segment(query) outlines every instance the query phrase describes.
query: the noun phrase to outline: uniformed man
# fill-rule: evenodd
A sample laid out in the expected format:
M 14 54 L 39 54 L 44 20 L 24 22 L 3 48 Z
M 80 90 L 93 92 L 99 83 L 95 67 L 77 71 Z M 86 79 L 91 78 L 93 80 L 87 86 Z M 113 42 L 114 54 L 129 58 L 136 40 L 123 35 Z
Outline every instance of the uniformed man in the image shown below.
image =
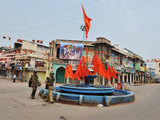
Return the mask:
M 54 103 L 53 96 L 53 89 L 55 78 L 54 77 L 54 73 L 50 73 L 50 75 L 47 79 L 47 83 L 46 83 L 48 86 L 48 100 L 50 103 Z
M 32 89 L 31 98 L 34 99 L 35 99 L 35 95 L 37 90 L 37 87 L 40 86 L 40 83 L 38 79 L 37 72 L 38 71 L 34 70 L 33 75 L 31 77 L 31 82 L 32 80 L 31 85 Z

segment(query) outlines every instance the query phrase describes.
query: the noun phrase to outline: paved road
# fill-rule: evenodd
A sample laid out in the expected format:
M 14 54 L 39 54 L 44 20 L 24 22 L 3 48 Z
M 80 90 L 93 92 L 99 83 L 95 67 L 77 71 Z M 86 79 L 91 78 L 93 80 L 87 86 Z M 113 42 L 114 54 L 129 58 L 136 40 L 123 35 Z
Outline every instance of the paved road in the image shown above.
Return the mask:
M 101 107 L 101 108 L 96 106 L 92 107 L 75 105 L 70 105 L 57 103 L 53 104 L 49 104 L 38 98 L 36 100 L 32 100 L 29 98 L 31 90 L 32 89 L 28 88 L 26 83 L 12 83 L 11 81 L 4 79 L 0 79 L 0 119 L 3 120 L 62 120 L 59 116 L 63 116 L 68 120 L 159 120 L 160 118 L 160 93 L 159 95 L 160 88 L 160 84 L 153 84 L 141 86 L 132 86 L 131 88 L 136 94 L 136 98 L 135 102 L 127 104 L 116 105 L 108 107 Z

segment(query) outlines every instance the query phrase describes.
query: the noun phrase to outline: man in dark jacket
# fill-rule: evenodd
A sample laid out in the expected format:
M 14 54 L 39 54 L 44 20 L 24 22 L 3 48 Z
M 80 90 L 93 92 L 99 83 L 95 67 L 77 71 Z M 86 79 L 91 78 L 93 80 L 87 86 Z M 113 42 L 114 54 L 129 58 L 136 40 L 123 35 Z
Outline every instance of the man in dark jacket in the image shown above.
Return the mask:
M 55 78 L 54 77 L 54 73 L 50 73 L 50 75 L 47 79 L 47 83 L 46 83 L 48 87 L 48 100 L 50 103 L 54 103 L 53 96 L 53 89 Z
M 37 87 L 40 86 L 40 83 L 38 79 L 37 72 L 35 69 L 32 76 L 31 77 L 31 82 L 32 80 L 31 84 L 32 90 L 31 98 L 34 99 L 35 99 L 35 95 L 37 90 Z

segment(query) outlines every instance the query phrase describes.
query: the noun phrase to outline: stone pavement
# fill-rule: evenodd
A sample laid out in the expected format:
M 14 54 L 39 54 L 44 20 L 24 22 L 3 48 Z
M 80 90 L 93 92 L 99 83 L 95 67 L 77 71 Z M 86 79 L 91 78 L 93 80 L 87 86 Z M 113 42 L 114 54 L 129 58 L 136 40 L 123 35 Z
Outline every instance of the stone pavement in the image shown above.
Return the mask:
M 136 98 L 135 102 L 127 104 L 123 104 L 115 105 L 109 107 L 93 106 L 68 105 L 66 104 L 57 103 L 53 104 L 49 104 L 45 102 L 39 98 L 32 100 L 30 98 L 31 89 L 29 88 L 27 83 L 20 83 L 22 82 L 13 83 L 9 80 L 5 79 L 0 79 L 0 118 L 3 120 L 56 120 L 60 120 L 64 119 L 71 120 L 108 120 L 159 120 L 160 104 L 159 99 L 160 101 L 160 97 L 159 93 L 160 89 L 160 84 L 149 84 L 141 86 L 130 86 L 130 90 L 131 88 L 136 94 Z

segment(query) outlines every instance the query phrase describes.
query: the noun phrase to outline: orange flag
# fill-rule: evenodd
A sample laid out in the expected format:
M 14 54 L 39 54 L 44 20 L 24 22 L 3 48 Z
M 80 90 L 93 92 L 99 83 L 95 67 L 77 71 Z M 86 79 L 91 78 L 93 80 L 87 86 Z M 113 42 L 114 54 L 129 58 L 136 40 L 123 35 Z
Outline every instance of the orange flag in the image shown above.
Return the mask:
M 76 78 L 78 80 L 80 80 L 79 72 L 80 72 L 79 66 L 78 65 L 77 70 L 74 74 L 73 76 L 74 80 Z
M 68 78 L 69 74 L 68 76 L 68 65 L 65 69 L 65 78 Z
M 105 73 L 105 78 L 108 80 L 110 80 L 112 76 L 111 73 L 111 69 L 109 65 L 108 65 L 107 69 Z
M 83 5 L 82 4 L 82 8 L 84 19 L 85 26 L 86 36 L 86 40 L 88 38 L 88 34 L 91 24 L 90 23 L 92 19 L 87 16 L 84 9 Z
M 84 56 L 82 56 L 82 63 L 85 64 L 88 62 L 86 57 Z
M 93 71 L 99 74 L 100 75 L 105 77 L 106 73 L 105 66 L 104 65 L 99 58 L 97 54 L 96 53 L 93 57 L 92 62 L 93 68 L 91 69 L 95 70 Z
M 65 72 L 65 78 L 72 78 L 73 80 L 73 75 L 72 66 L 70 64 L 66 67 Z
M 94 67 L 93 68 L 94 72 L 97 72 L 98 74 L 98 69 L 99 71 L 98 66 L 98 61 L 97 63 L 98 55 L 96 54 L 95 53 L 92 59 L 92 64 Z
M 117 75 L 118 73 L 113 67 L 112 65 L 111 68 L 112 77 L 118 80 L 118 79 Z
M 74 79 L 77 78 L 75 79 L 80 80 L 81 77 L 83 77 L 83 67 L 82 66 L 81 61 L 80 59 L 80 63 L 77 67 L 77 69 L 73 76 L 74 76 Z

